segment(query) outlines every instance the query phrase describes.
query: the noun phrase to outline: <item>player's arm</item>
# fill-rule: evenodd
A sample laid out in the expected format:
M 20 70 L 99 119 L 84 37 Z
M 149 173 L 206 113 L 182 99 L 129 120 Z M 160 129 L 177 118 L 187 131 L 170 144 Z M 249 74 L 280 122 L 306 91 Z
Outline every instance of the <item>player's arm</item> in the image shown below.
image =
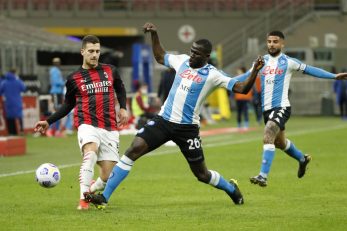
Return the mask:
M 35 124 L 34 131 L 36 132 L 40 132 L 43 134 L 45 133 L 49 126 L 50 125 L 55 122 L 64 117 L 75 107 L 76 103 L 75 97 L 76 91 L 73 87 L 71 83 L 69 81 L 66 83 L 67 91 L 65 95 L 65 100 L 61 107 L 54 113 L 45 120 L 44 121 L 40 121 Z
M 157 62 L 161 64 L 164 64 L 164 57 L 166 53 L 166 52 L 163 48 L 160 42 L 159 37 L 157 31 L 157 27 L 153 24 L 148 22 L 146 23 L 145 23 L 143 27 L 144 33 L 150 32 L 151 34 L 152 48 L 154 56 Z
M 258 56 L 258 57 L 253 66 L 250 76 L 245 80 L 241 82 L 241 81 L 236 82 L 233 88 L 233 92 L 237 93 L 246 94 L 249 92 L 253 85 L 257 77 L 259 71 L 264 65 L 264 61 L 262 56 Z M 240 76 L 243 78 L 246 76 Z M 240 78 L 241 77 L 236 77 L 239 78 Z M 237 79 L 239 80 L 241 79 Z
M 122 80 L 119 74 L 119 73 L 115 67 L 113 67 L 112 72 L 114 80 L 113 84 L 113 88 L 114 88 L 116 93 L 120 108 L 119 115 L 119 121 L 120 125 L 124 125 L 127 124 L 129 117 L 126 108 L 126 92 L 123 81 Z
M 324 70 L 319 68 L 307 65 L 303 73 L 306 74 L 319 78 L 330 79 L 336 79 L 338 80 L 347 79 L 347 73 L 341 73 L 335 74 Z

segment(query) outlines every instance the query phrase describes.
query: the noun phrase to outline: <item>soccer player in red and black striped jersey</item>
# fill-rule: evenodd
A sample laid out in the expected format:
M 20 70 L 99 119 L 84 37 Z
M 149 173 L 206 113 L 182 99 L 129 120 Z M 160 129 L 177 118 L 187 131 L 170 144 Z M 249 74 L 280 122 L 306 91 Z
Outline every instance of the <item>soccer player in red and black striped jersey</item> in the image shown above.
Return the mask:
M 126 92 L 122 81 L 115 67 L 108 64 L 103 64 L 98 62 L 100 55 L 100 41 L 95 35 L 88 35 L 83 38 L 82 43 L 81 55 L 83 56 L 83 65 L 77 70 L 68 76 L 66 84 L 67 91 L 65 95 L 65 100 L 60 109 L 53 114 L 46 120 L 37 122 L 34 130 L 37 132 L 45 133 L 49 126 L 51 124 L 67 115 L 74 108 L 74 121 L 75 125 L 78 129 L 78 141 L 83 157 L 83 161 L 80 170 L 80 201 L 77 209 L 81 210 L 89 208 L 89 204 L 84 200 L 84 192 L 93 192 L 103 189 L 110 174 L 114 166 L 119 160 L 119 155 L 118 151 L 119 143 L 119 134 L 117 130 L 117 126 L 126 124 L 128 120 L 128 114 L 126 110 Z M 94 167 L 96 163 L 101 167 L 100 176 L 93 184 Z M 116 104 L 118 100 L 120 110 L 116 112 Z M 116 101 L 114 92 L 116 92 L 117 101 Z

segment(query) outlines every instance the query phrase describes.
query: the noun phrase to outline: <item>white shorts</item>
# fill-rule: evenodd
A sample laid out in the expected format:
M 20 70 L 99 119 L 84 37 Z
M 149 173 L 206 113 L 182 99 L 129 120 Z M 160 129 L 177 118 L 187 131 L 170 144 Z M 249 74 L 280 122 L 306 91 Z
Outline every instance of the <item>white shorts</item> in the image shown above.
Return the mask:
M 82 147 L 86 144 L 92 142 L 96 143 L 98 146 L 98 155 L 97 161 L 101 161 L 106 160 L 119 162 L 119 135 L 118 131 L 108 131 L 104 129 L 95 127 L 90 125 L 83 124 L 78 127 L 78 141 L 80 149 L 82 154 Z

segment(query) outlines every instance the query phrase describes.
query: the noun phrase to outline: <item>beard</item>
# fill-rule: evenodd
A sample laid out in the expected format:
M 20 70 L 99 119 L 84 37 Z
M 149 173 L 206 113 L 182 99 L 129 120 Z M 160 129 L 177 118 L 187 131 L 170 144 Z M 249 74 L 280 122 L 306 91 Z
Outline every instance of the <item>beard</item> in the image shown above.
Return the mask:
M 87 62 L 86 63 L 89 67 L 94 68 L 98 65 L 98 60 L 90 60 Z
M 272 56 L 274 57 L 278 55 L 281 51 L 281 49 L 272 48 L 268 48 L 268 53 Z
M 204 66 L 204 61 L 199 59 L 198 60 L 194 60 L 190 59 L 189 62 L 189 66 L 193 68 L 199 68 L 203 66 Z

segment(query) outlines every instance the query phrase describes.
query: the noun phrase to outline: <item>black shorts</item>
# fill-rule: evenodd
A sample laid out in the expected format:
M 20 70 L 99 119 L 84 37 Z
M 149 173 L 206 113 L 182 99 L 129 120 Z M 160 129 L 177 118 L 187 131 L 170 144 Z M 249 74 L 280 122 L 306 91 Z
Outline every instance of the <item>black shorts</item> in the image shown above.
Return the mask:
M 264 121 L 265 125 L 269 120 L 274 122 L 279 126 L 281 130 L 285 130 L 285 125 L 288 120 L 289 120 L 291 113 L 291 107 L 285 107 L 281 108 L 274 108 L 267 111 L 263 112 Z
M 156 116 L 151 120 L 142 128 L 137 132 L 136 136 L 143 138 L 146 142 L 148 146 L 149 150 L 147 151 L 152 151 L 168 141 L 171 140 L 177 144 L 184 155 L 187 161 L 190 163 L 202 162 L 204 158 L 201 141 L 199 134 L 199 126 L 194 124 L 181 124 L 173 123 L 163 119 L 161 116 Z

